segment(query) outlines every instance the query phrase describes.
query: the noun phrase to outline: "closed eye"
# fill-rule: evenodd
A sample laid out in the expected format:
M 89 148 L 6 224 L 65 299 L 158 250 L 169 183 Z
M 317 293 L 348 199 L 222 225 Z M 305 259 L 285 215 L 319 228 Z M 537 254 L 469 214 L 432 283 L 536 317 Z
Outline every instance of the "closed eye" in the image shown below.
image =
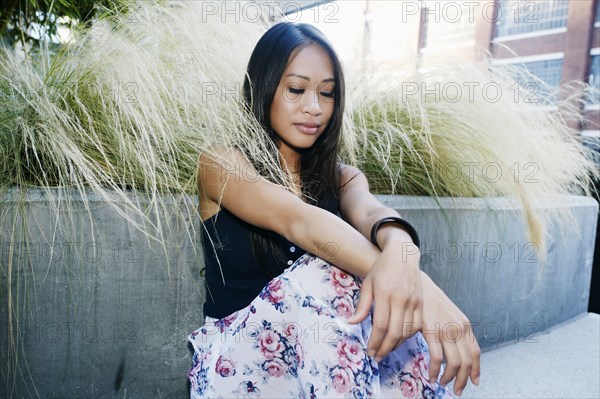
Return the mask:
M 305 90 L 303 89 L 288 88 L 288 91 L 292 94 L 297 94 L 295 95 L 302 94 L 303 94 Z M 334 97 L 334 93 L 332 92 L 320 92 L 320 94 L 324 96 L 329 98 L 333 98 Z

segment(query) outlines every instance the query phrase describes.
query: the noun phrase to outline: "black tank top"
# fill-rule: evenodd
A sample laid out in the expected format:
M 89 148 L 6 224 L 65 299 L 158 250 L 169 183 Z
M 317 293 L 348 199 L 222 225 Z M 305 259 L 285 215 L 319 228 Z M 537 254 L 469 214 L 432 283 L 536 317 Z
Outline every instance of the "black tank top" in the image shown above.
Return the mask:
M 271 278 L 264 273 L 253 254 L 250 234 L 251 230 L 263 230 L 240 219 L 223 207 L 219 212 L 206 220 L 202 229 L 202 235 L 205 264 L 205 283 L 207 287 L 206 300 L 203 306 L 204 315 L 220 319 L 249 305 L 258 295 Z M 276 235 L 276 241 L 278 246 L 287 257 L 284 263 L 272 254 L 267 254 L 267 261 L 270 269 L 283 271 L 290 266 L 307 251 L 290 242 L 280 235 Z M 326 196 L 320 207 L 339 217 L 339 200 L 332 196 Z

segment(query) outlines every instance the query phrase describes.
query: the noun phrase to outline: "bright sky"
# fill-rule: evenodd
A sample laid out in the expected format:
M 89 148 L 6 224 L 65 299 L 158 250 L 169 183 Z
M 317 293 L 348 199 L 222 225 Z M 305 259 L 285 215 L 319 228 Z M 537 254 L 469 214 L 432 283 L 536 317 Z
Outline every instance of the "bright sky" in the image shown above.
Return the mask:
M 287 21 L 308 23 L 316 26 L 328 37 L 345 65 L 352 68 L 358 68 L 362 58 L 362 38 L 366 20 L 365 15 L 366 1 L 349 1 L 336 1 L 289 15 L 285 18 Z M 368 60 L 375 62 L 387 60 L 409 59 L 416 53 L 417 37 L 418 30 L 415 30 L 415 22 L 418 22 L 418 16 L 406 14 L 401 2 L 385 0 L 375 1 L 370 0 L 368 18 L 370 22 L 371 36 Z M 404 14 L 404 18 L 398 17 Z

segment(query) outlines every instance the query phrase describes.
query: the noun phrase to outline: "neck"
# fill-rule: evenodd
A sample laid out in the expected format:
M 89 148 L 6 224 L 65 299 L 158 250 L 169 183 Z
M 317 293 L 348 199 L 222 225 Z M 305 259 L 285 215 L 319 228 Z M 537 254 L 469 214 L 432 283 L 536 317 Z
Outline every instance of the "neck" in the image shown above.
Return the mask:
M 300 196 L 301 194 L 301 190 L 300 173 L 301 169 L 300 160 L 300 154 L 288 148 L 285 148 L 289 151 L 285 151 L 282 149 L 280 149 L 280 160 L 281 166 L 285 173 L 290 173 L 293 186 L 294 186 L 293 190 L 294 194 Z
M 300 154 L 288 148 L 284 148 L 280 148 L 280 162 L 283 169 L 286 170 L 286 168 L 292 173 L 299 174 L 301 169 Z

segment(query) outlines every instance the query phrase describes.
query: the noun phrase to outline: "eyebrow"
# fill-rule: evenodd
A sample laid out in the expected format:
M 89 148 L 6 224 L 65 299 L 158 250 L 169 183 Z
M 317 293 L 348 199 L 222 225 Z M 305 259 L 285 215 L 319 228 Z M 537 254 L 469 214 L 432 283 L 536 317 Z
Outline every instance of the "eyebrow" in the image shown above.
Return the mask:
M 285 77 L 294 76 L 310 81 L 310 79 L 309 77 L 293 73 L 288 73 L 290 74 L 285 75 Z M 322 80 L 322 82 L 333 82 L 336 80 L 333 78 L 330 78 Z

